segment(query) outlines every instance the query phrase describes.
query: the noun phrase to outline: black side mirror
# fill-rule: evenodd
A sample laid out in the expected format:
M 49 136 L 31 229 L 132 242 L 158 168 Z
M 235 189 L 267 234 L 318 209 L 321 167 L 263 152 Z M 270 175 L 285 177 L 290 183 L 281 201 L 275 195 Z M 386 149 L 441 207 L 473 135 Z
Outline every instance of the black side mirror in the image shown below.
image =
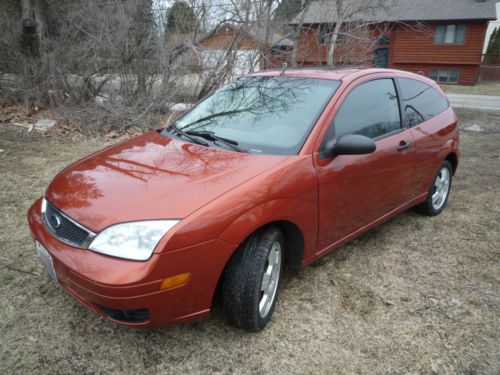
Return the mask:
M 332 157 L 340 155 L 355 155 L 368 154 L 373 153 L 376 149 L 375 143 L 372 139 L 362 135 L 350 134 L 342 136 L 338 139 L 332 139 L 327 142 L 322 153 L 321 157 L 323 158 Z

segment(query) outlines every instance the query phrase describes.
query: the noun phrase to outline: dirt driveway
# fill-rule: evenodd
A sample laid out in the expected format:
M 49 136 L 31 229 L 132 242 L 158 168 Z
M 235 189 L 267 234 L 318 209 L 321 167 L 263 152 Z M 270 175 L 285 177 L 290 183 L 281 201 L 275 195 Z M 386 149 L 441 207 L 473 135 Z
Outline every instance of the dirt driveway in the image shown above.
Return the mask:
M 342 373 L 368 374 L 379 373 L 483 373 L 498 374 L 500 370 L 500 112 L 492 113 L 459 110 L 463 130 L 461 137 L 463 158 L 457 174 L 448 207 L 440 217 L 428 218 L 409 211 L 391 220 L 285 280 L 274 318 L 268 329 L 258 334 L 250 334 L 226 326 L 218 313 L 203 322 L 151 330 L 138 330 L 116 326 L 88 311 L 49 280 L 36 258 L 25 217 L 29 205 L 42 193 L 53 175 L 65 165 L 105 145 L 103 140 L 76 142 L 60 139 L 35 137 L 0 124 L 0 169 L 0 368 L 6 373 L 173 373 L 177 374 L 240 373 L 265 374 Z

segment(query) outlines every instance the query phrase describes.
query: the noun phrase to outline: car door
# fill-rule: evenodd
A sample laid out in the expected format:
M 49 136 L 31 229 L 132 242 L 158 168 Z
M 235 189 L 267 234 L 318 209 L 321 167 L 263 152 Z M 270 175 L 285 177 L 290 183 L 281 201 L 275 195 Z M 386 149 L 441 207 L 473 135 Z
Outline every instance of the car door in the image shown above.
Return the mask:
M 415 151 L 411 131 L 403 126 L 401 116 L 401 108 L 395 81 L 391 76 L 386 75 L 381 78 L 371 79 L 366 77 L 351 84 L 342 95 L 338 103 L 333 108 L 329 125 L 314 157 L 319 186 L 319 212 L 318 255 L 329 250 L 333 246 L 362 230 L 366 226 L 406 203 L 409 197 L 408 191 L 414 171 L 414 155 Z M 364 155 L 339 155 L 335 157 L 325 157 L 321 151 L 327 141 L 333 138 L 338 138 L 346 134 L 362 134 L 375 140 L 376 148 L 375 153 Z

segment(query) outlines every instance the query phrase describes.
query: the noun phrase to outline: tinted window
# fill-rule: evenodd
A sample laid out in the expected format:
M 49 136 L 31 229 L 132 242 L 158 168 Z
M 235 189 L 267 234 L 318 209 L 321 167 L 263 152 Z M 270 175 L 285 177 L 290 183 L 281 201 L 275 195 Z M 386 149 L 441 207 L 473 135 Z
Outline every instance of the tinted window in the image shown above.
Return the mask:
M 201 102 L 190 111 L 176 121 L 173 125 L 184 131 L 212 132 L 216 136 L 230 139 L 236 141 L 243 148 L 253 153 L 288 154 L 295 154 L 299 151 L 313 126 L 326 105 L 340 84 L 340 81 L 298 77 L 276 76 L 252 76 L 239 79 L 223 87 Z M 212 146 L 217 146 L 221 143 L 213 142 Z
M 433 117 L 447 109 L 449 105 L 447 99 L 432 87 L 422 82 L 405 78 L 398 78 L 403 98 L 403 104 L 405 112 L 406 120 L 409 126 L 415 126 Z
M 333 123 L 333 131 L 329 129 L 327 139 L 333 136 L 338 138 L 346 134 L 357 134 L 364 135 L 371 138 L 375 138 L 394 131 L 401 128 L 399 108 L 398 100 L 393 80 L 391 79 L 377 79 L 360 85 L 356 87 L 348 94 L 334 118 Z

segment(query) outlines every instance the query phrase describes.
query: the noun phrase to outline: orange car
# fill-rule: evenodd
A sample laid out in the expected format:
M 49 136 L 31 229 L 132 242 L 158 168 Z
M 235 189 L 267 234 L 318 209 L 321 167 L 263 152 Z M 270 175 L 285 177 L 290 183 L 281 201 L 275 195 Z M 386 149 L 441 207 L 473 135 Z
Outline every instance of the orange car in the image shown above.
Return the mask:
M 445 207 L 459 157 L 457 119 L 441 89 L 430 79 L 402 71 L 374 69 L 358 70 L 297 69 L 282 71 L 268 71 L 240 78 L 216 91 L 191 109 L 167 128 L 151 132 L 100 151 L 69 166 L 56 176 L 42 197 L 29 209 L 28 218 L 39 256 L 54 280 L 84 305 L 107 318 L 129 326 L 152 326 L 193 320 L 209 315 L 216 289 L 220 291 L 222 308 L 230 324 L 257 332 L 269 322 L 274 310 L 284 265 L 296 268 L 307 264 L 398 213 L 415 206 L 427 215 L 438 215 Z

